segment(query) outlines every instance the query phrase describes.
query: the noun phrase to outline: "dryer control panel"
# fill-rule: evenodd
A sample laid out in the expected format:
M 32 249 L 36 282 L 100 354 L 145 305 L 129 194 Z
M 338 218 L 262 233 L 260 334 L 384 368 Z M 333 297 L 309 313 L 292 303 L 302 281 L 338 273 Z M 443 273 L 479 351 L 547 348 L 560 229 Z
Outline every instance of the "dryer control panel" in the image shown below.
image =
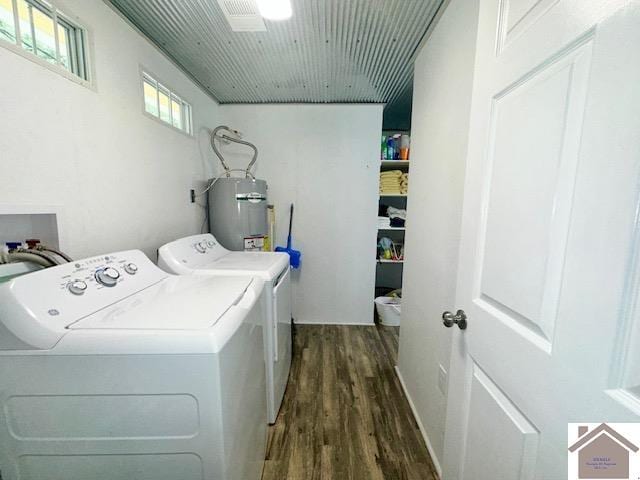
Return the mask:
M 36 348 L 51 348 L 61 337 L 71 324 L 108 306 L 149 287 L 170 276 L 150 261 L 142 251 L 132 250 L 93 257 L 42 270 L 16 278 L 0 286 L 0 321 L 4 327 L 20 338 L 23 342 Z M 8 349 L 3 343 L 5 335 L 0 331 L 0 350 Z
M 159 265 L 166 270 L 182 274 L 190 273 L 192 269 L 200 267 L 210 263 L 230 253 L 230 251 L 223 247 L 212 234 L 202 234 L 182 238 L 164 245 L 158 250 Z

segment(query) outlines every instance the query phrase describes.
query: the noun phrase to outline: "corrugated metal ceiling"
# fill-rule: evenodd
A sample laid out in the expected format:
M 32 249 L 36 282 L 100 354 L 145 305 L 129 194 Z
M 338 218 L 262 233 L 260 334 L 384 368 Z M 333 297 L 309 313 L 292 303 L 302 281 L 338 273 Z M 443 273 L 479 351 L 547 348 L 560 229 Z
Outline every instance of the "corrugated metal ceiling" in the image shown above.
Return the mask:
M 216 0 L 111 0 L 112 4 L 201 84 L 219 103 L 364 102 L 392 102 L 401 95 L 411 81 L 413 72 L 413 55 L 441 4 L 441 0 L 292 0 L 293 18 L 279 22 L 265 20 L 267 32 L 232 32 Z

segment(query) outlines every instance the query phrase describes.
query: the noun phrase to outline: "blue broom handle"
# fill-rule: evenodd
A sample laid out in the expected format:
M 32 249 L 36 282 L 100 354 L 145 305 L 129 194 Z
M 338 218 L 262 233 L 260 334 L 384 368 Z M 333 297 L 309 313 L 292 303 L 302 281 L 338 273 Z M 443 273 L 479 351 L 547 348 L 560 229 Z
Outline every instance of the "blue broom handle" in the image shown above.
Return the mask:
M 289 226 L 288 237 L 291 238 L 292 230 L 292 220 L 294 208 L 294 204 L 292 203 L 290 207 L 290 219 Z
M 292 203 L 290 207 L 290 218 L 288 235 L 287 242 L 287 248 L 290 249 L 291 247 L 292 224 L 292 220 L 294 208 L 294 204 Z

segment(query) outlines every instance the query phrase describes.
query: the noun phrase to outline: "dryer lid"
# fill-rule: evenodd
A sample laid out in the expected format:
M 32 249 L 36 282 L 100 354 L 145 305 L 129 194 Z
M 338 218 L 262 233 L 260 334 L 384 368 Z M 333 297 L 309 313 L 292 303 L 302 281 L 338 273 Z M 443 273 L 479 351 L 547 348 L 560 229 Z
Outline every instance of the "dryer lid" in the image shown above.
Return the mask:
M 289 257 L 287 253 L 265 252 L 239 252 L 233 251 L 211 262 L 198 267 L 193 268 L 197 270 L 209 270 L 214 271 L 219 274 L 236 274 L 240 272 L 250 275 L 254 275 L 270 281 L 277 277 L 289 264 Z
M 253 281 L 252 277 L 221 277 L 182 276 L 171 277 L 162 282 L 78 321 L 68 327 L 73 330 L 86 329 L 172 330 L 198 330 L 210 328 L 233 306 L 238 304 Z
M 219 244 L 212 234 L 202 234 L 179 239 L 164 245 L 158 250 L 159 265 L 168 272 L 177 274 L 208 273 L 219 275 L 253 275 L 269 281 L 278 277 L 289 264 L 289 255 L 281 252 L 247 252 L 229 251 Z

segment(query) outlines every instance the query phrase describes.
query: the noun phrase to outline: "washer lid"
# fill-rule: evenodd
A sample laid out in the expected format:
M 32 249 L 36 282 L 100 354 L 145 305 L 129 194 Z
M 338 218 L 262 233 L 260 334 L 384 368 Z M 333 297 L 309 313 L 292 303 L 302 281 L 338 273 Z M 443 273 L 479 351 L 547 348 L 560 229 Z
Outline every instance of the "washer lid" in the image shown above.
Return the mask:
M 181 276 L 169 278 L 140 292 L 122 300 L 72 324 L 68 328 L 77 330 L 82 329 L 181 330 L 207 329 L 213 325 L 234 305 L 238 304 L 254 279 L 244 276 L 220 277 L 198 276 Z

